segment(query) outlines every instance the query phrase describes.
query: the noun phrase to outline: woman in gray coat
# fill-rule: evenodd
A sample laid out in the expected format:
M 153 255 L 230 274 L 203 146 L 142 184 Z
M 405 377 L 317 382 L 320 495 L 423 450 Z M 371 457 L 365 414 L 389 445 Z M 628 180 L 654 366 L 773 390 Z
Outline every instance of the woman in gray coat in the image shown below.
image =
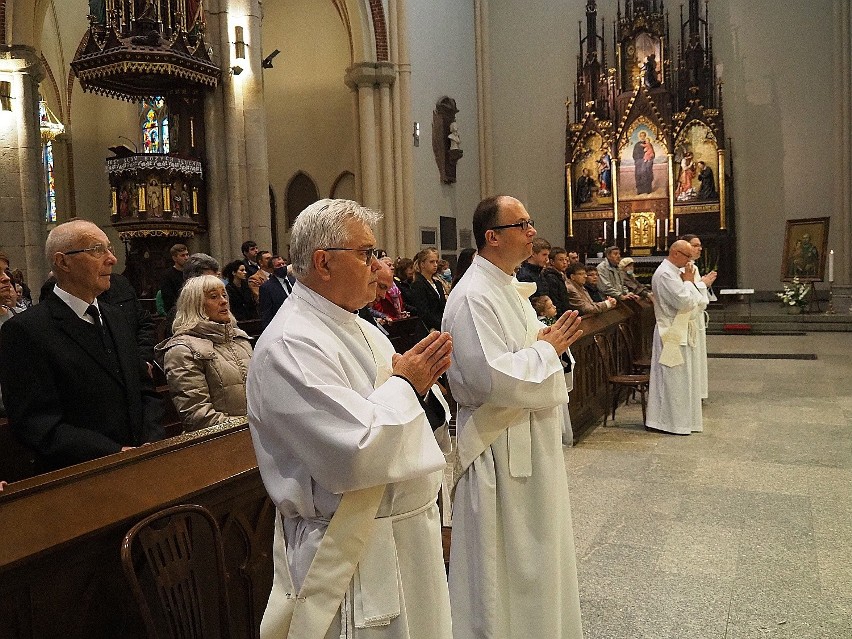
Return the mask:
M 220 423 L 231 418 L 247 415 L 245 385 L 252 348 L 248 334 L 236 327 L 236 321 L 230 311 L 227 294 L 221 280 L 213 275 L 203 275 L 186 281 L 177 302 L 177 311 L 173 326 L 174 336 L 156 346 L 157 360 L 165 372 L 171 396 L 188 432 Z

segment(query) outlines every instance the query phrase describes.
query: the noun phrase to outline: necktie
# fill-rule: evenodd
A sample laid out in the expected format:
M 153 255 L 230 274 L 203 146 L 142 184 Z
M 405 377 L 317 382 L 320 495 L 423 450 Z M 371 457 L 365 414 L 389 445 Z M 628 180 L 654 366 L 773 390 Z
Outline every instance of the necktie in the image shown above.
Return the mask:
M 89 305 L 86 311 L 86 315 L 89 315 L 92 319 L 94 324 L 100 331 L 103 337 L 104 329 L 99 310 L 95 305 Z
M 105 351 L 107 356 L 109 367 L 114 371 L 116 375 L 120 375 L 120 366 L 119 361 L 113 347 L 112 341 L 102 320 L 98 307 L 92 304 L 87 308 L 86 312 L 93 320 L 94 325 L 98 328 Z

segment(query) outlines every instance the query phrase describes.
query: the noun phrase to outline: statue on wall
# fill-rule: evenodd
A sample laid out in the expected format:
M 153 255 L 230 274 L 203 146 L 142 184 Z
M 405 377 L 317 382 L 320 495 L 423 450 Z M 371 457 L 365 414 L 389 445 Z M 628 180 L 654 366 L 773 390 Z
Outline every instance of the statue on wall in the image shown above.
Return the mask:
M 658 77 L 657 69 L 656 54 L 651 52 L 645 59 L 643 66 L 643 82 L 645 87 L 650 88 L 656 88 L 662 85 Z
M 433 112 L 433 129 L 432 134 L 433 150 L 439 170 L 441 181 L 446 184 L 456 183 L 456 164 L 463 155 L 463 151 L 460 147 L 460 137 L 456 121 L 456 115 L 458 111 L 455 100 L 446 96 L 436 104 L 436 108 Z
M 639 139 L 634 146 L 633 153 L 636 190 L 637 194 L 650 194 L 653 190 L 653 168 L 655 153 L 652 142 L 648 139 L 646 131 L 640 131 L 638 135 Z
M 598 167 L 599 189 L 599 196 L 604 197 L 610 195 L 612 191 L 612 159 L 608 149 L 603 149 L 601 156 L 597 162 Z

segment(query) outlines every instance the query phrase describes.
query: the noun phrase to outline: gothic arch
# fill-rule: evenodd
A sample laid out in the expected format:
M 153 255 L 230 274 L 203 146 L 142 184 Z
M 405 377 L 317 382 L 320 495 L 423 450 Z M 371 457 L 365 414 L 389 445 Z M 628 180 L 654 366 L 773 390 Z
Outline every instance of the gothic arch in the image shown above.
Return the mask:
M 295 173 L 288 183 L 285 192 L 285 211 L 288 231 L 293 225 L 297 216 L 309 205 L 320 199 L 319 191 L 315 180 L 306 173 L 300 170 Z

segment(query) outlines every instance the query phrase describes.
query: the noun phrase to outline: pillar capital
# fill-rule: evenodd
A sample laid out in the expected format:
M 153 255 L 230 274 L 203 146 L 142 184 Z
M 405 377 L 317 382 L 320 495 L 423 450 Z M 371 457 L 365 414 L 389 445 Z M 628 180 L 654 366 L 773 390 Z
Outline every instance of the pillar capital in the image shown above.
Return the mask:
M 364 87 L 392 86 L 396 80 L 397 74 L 395 65 L 389 62 L 361 62 L 353 65 L 346 70 L 345 81 L 348 86 L 353 89 Z
M 7 72 L 26 74 L 30 74 L 37 83 L 44 79 L 45 75 L 44 65 L 34 47 L 22 45 L 0 46 L 0 72 Z

